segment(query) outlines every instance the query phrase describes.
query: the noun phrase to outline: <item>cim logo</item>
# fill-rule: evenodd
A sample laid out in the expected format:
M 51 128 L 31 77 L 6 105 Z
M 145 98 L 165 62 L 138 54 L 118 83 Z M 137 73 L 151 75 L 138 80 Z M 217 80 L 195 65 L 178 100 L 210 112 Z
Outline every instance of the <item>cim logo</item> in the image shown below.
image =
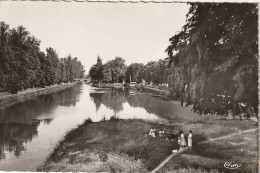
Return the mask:
M 239 163 L 236 161 L 237 162 L 233 161 L 231 162 L 226 162 L 224 163 L 224 167 L 228 169 L 237 169 L 241 167 L 242 166 L 242 162 Z

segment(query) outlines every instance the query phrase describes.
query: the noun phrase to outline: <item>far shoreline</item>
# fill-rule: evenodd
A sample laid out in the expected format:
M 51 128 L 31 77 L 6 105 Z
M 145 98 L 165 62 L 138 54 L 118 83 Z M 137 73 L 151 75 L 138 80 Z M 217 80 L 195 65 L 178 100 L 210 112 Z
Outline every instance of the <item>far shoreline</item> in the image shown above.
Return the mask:
M 81 81 L 73 81 L 75 82 L 64 83 L 53 85 L 47 86 L 43 88 L 36 88 L 32 90 L 19 92 L 16 94 L 10 94 L 0 97 L 0 109 L 3 109 L 25 101 L 31 100 L 42 95 L 46 95 L 61 91 L 69 88 L 81 83 Z

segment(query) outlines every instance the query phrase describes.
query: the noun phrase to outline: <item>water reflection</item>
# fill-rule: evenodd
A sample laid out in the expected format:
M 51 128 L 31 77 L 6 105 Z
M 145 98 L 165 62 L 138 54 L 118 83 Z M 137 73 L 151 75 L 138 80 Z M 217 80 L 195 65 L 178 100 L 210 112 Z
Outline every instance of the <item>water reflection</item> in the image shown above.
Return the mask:
M 81 91 L 77 88 L 73 87 L 64 91 L 53 94 L 42 96 L 39 97 L 33 100 L 28 101 L 17 104 L 9 108 L 4 109 L 0 110 L 0 123 L 17 122 L 27 122 L 32 120 L 36 118 L 37 116 L 50 114 L 53 110 L 55 110 L 57 106 L 75 106 L 77 101 L 77 97 L 80 93 Z
M 49 125 L 52 121 L 54 119 L 49 118 L 42 120 L 45 122 L 43 123 Z
M 9 108 L 4 109 L 0 110 L 0 161 L 6 158 L 6 152 L 14 153 L 14 156 L 19 157 L 26 148 L 25 146 L 27 142 L 31 142 L 38 134 L 38 128 L 41 122 L 46 125 L 50 125 L 53 120 L 53 117 L 49 117 L 52 111 L 56 109 L 59 106 L 75 106 L 77 101 L 78 96 L 81 92 L 79 86 L 77 86 L 58 93 L 42 96 L 35 99 L 17 104 Z
M 137 94 L 133 97 L 129 97 L 127 98 L 127 102 L 133 107 L 140 107 L 144 108 L 147 112 L 155 114 L 160 116 L 168 115 L 172 115 L 175 109 L 175 105 L 171 104 L 173 103 L 164 98 L 154 94 L 142 93 L 138 94 Z
M 165 114 L 172 114 L 176 106 L 171 101 L 167 101 L 153 94 L 126 89 L 114 89 L 94 88 L 87 85 L 81 85 L 61 92 L 45 96 L 41 96 L 34 100 L 21 103 L 6 109 L 0 111 L 0 171 L 35 171 L 38 166 L 43 163 L 46 158 L 57 144 L 68 131 L 80 124 L 89 118 L 96 122 L 104 118 L 108 119 L 116 114 L 119 118 L 126 119 L 146 119 L 153 120 L 158 119 L 158 116 Z
M 101 105 L 102 101 L 102 95 L 105 93 L 90 93 L 90 97 L 92 97 L 94 102 L 96 106 L 96 113 L 98 111 Z
M 167 98 L 164 98 L 155 94 L 149 93 L 145 91 L 141 91 L 133 90 L 126 88 L 121 88 L 115 89 L 117 88 L 111 88 L 108 92 L 104 92 L 90 93 L 90 97 L 92 97 L 96 107 L 97 112 L 102 104 L 113 110 L 115 114 L 116 114 L 124 109 L 123 107 L 124 103 L 128 103 L 131 107 L 136 108 L 141 108 L 145 109 L 148 113 L 154 114 L 159 116 L 166 115 L 172 115 L 174 111 L 176 106 L 171 103 Z M 134 93 L 132 94 L 129 93 Z
M 17 157 L 19 157 L 21 155 L 22 151 L 25 151 L 26 149 L 27 148 L 23 145 L 27 142 L 32 141 L 33 138 L 38 135 L 38 133 L 37 129 L 39 125 L 39 122 L 36 121 L 36 122 L 28 124 L 22 123 L 14 123 L 0 124 L 0 135 L 1 133 L 0 139 L 1 153 L 2 157 L 0 159 L 4 158 L 6 156 L 5 155 L 4 151 L 13 152 L 13 154 Z
M 94 102 L 96 106 L 96 110 L 98 111 L 101 105 L 101 103 L 113 110 L 115 114 L 123 110 L 123 104 L 126 100 L 126 99 L 129 95 L 129 91 L 125 89 L 120 88 L 118 89 L 110 89 L 110 91 L 108 92 L 104 92 L 90 93 L 90 97 L 92 97 Z

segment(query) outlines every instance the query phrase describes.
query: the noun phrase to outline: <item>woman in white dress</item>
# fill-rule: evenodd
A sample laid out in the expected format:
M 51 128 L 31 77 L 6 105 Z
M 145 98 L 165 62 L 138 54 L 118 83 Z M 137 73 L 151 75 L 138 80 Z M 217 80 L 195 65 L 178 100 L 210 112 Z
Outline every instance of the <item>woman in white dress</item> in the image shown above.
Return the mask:
M 192 146 L 192 130 L 189 130 L 188 141 L 188 146 L 191 150 Z
M 185 137 L 184 136 L 183 131 L 180 131 L 181 137 L 181 149 L 183 149 L 186 145 Z

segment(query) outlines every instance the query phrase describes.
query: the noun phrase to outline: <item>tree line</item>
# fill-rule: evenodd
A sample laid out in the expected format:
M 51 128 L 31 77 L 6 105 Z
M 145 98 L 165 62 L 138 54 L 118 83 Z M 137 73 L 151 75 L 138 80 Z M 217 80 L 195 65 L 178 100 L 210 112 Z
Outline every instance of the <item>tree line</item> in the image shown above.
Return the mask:
M 167 83 L 168 63 L 167 59 L 163 60 L 156 61 L 152 61 L 148 62 L 145 66 L 143 63 L 132 63 L 131 65 L 127 66 L 124 59 L 120 57 L 115 57 L 115 59 L 109 61 L 104 64 L 103 65 L 102 60 L 100 56 L 98 56 L 97 59 L 97 63 L 95 64 L 90 68 L 89 75 L 91 78 L 92 82 L 96 82 L 96 83 L 100 82 L 113 83 L 121 82 L 120 83 L 124 81 L 128 83 L 129 83 L 131 79 L 131 82 L 135 82 L 140 83 L 144 80 L 147 83 L 151 83 L 151 82 L 155 84 Z
M 57 52 L 52 48 L 47 48 L 45 53 L 40 50 L 40 40 L 31 35 L 23 26 L 19 26 L 16 28 L 10 28 L 10 26 L 4 22 L 0 22 L 0 91 L 4 91 L 8 92 L 15 93 L 19 90 L 31 87 L 40 87 L 72 81 L 76 78 L 84 77 L 84 71 L 83 66 L 77 58 L 78 57 L 72 58 L 70 54 L 69 56 L 63 58 L 59 58 Z
M 170 44 L 165 51 L 168 55 L 167 58 L 157 61 L 152 61 L 146 64 L 134 63 L 127 67 L 124 63 L 124 59 L 120 58 L 120 63 L 116 63 L 116 59 L 109 62 L 103 65 L 100 56 L 98 62 L 91 68 L 90 73 L 91 78 L 96 81 L 113 82 L 121 82 L 124 78 L 128 83 L 131 75 L 131 81 L 140 82 L 144 79 L 148 83 L 152 82 L 156 84 L 168 83 L 171 96 L 182 101 L 193 105 L 193 111 L 202 114 L 223 114 L 228 115 L 245 113 L 248 116 L 254 116 L 258 117 L 258 44 L 258 11 L 257 4 L 241 3 L 190 3 L 190 8 L 186 16 L 186 22 L 181 31 L 169 39 Z

